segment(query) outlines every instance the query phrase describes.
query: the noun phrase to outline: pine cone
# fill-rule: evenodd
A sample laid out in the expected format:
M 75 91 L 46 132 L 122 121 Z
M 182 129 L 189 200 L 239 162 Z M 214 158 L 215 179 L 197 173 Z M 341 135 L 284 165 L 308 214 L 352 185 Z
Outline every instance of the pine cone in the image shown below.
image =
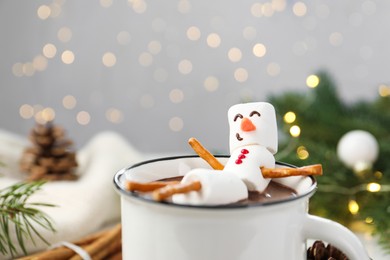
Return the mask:
M 330 244 L 328 244 L 325 248 L 325 244 L 322 241 L 318 240 L 314 242 L 312 246 L 308 248 L 307 253 L 307 259 L 310 260 L 348 260 L 348 259 L 344 253 L 337 248 Z
M 30 137 L 33 147 L 26 148 L 20 161 L 20 170 L 29 174 L 28 180 L 73 180 L 78 178 L 74 173 L 77 164 L 75 152 L 71 150 L 72 141 L 66 138 L 64 129 L 49 122 L 43 125 L 42 124 L 38 124 L 31 130 Z

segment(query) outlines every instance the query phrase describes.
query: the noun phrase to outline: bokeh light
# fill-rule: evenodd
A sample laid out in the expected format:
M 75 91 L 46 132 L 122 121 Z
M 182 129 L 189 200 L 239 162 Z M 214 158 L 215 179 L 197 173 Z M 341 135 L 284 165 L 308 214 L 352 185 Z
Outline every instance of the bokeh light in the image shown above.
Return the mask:
M 183 129 L 184 123 L 182 119 L 183 118 L 177 117 L 172 117 L 169 121 L 169 127 L 172 131 L 177 132 L 181 131 Z
M 76 117 L 76 121 L 81 125 L 88 125 L 90 123 L 91 117 L 89 113 L 85 111 L 81 111 L 77 113 Z
M 320 78 L 316 75 L 309 75 L 306 80 L 306 85 L 311 88 L 315 88 L 319 85 L 320 81 Z
M 221 42 L 221 39 L 219 35 L 215 33 L 212 33 L 207 36 L 207 42 L 208 46 L 212 48 L 216 48 L 220 46 Z
M 299 126 L 295 125 L 291 126 L 289 131 L 291 136 L 294 137 L 299 137 L 301 133 L 301 130 Z
M 217 78 L 213 76 L 208 76 L 204 81 L 204 87 L 208 92 L 212 92 L 216 91 L 219 87 L 219 82 L 218 78 Z
M 75 97 L 71 95 L 67 95 L 62 99 L 62 103 L 64 107 L 65 108 L 70 110 L 76 107 L 77 101 Z
M 109 67 L 113 67 L 116 63 L 116 58 L 115 54 L 114 54 L 111 52 L 107 52 L 103 55 L 102 59 L 102 63 L 103 61 L 104 66 Z
M 62 62 L 66 64 L 72 64 L 74 62 L 75 58 L 74 53 L 72 51 L 68 50 L 67 50 L 63 52 L 61 56 Z
M 296 114 L 294 112 L 290 111 L 286 113 L 285 114 L 283 118 L 285 122 L 290 124 L 294 122 L 296 119 Z

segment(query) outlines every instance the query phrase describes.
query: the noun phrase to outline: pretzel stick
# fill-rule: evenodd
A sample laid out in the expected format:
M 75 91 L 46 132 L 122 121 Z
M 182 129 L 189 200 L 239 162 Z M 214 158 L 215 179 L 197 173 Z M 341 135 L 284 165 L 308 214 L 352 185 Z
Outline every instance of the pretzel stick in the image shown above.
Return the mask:
M 296 176 L 317 175 L 322 175 L 322 165 L 320 164 L 314 164 L 316 165 L 312 165 L 296 168 L 267 168 L 261 167 L 262 174 L 264 178 L 280 178 L 292 176 Z
M 195 152 L 209 164 L 213 169 L 218 170 L 222 170 L 224 167 L 224 165 L 219 162 L 207 149 L 203 147 L 199 141 L 195 138 L 191 137 L 188 142 Z
M 298 168 L 266 168 L 262 167 L 261 170 L 264 178 L 279 178 L 293 176 L 317 175 L 322 175 L 322 167 L 319 163 L 314 165 L 311 165 Z M 224 167 L 210 152 L 199 143 L 199 141 L 194 138 L 190 138 L 189 143 L 196 153 L 202 158 L 214 169 L 222 170 Z
M 169 185 L 159 189 L 155 190 L 152 195 L 153 195 L 154 200 L 159 201 L 161 201 L 175 194 L 186 193 L 192 191 L 199 191 L 201 188 L 201 183 L 198 181 L 192 181 L 194 182 L 175 184 L 177 185 Z
M 127 190 L 131 191 L 148 192 L 153 191 L 160 188 L 164 187 L 168 185 L 172 185 L 177 184 L 180 182 L 178 181 L 173 181 L 167 182 L 159 181 L 143 183 L 132 181 L 126 181 L 125 185 Z

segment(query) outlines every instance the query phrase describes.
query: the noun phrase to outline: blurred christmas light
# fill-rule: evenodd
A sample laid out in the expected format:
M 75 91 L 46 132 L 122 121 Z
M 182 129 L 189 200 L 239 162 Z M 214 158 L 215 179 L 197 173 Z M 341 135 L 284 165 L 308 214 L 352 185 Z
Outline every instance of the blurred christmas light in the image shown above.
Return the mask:
M 67 50 L 62 53 L 61 58 L 62 62 L 66 64 L 72 64 L 74 62 L 75 58 L 74 53 L 72 51 L 68 50 Z
M 179 117 L 174 117 L 169 120 L 169 127 L 172 131 L 177 132 L 181 131 L 183 127 L 184 123 L 182 119 Z
M 51 9 L 50 16 L 51 18 L 55 18 L 59 16 L 61 14 L 62 10 L 61 5 L 57 3 L 51 3 L 50 6 L 50 11 Z
M 113 67 L 116 63 L 116 58 L 115 54 L 114 54 L 111 52 L 107 52 L 103 55 L 102 60 L 103 64 L 107 67 Z
M 51 58 L 55 57 L 57 50 L 56 46 L 50 43 L 47 43 L 43 48 L 43 55 L 47 58 Z
M 81 125 L 86 125 L 90 123 L 91 118 L 89 113 L 85 111 L 81 111 L 77 114 L 76 119 L 76 121 Z
M 33 117 L 34 115 L 34 110 L 32 106 L 27 104 L 23 104 L 19 109 L 19 113 L 22 118 L 25 119 L 29 119 Z
M 375 171 L 374 173 L 374 177 L 378 179 L 381 179 L 383 177 L 383 173 L 379 171 Z
M 41 55 L 39 55 L 34 58 L 32 64 L 33 62 L 33 66 L 35 70 L 40 71 L 44 71 L 47 67 L 48 63 L 47 59 L 43 56 Z
M 77 101 L 75 97 L 71 95 L 68 95 L 63 98 L 62 103 L 64 107 L 65 108 L 70 110 L 71 109 L 75 108 L 75 107 L 77 103 Z
M 115 123 L 117 124 L 122 122 L 123 120 L 123 113 L 119 109 L 113 108 L 109 108 L 106 112 L 106 116 L 107 120 L 113 123 Z
M 265 17 L 269 17 L 273 16 L 275 10 L 273 8 L 272 3 L 268 2 L 264 3 L 261 7 L 262 11 L 262 13 Z
M 100 0 L 100 5 L 105 8 L 111 7 L 113 3 L 113 0 Z
M 299 159 L 304 160 L 308 158 L 309 157 L 309 153 L 306 148 L 307 147 L 301 146 L 300 145 L 297 149 L 297 155 Z
M 307 12 L 307 7 L 305 3 L 301 2 L 296 2 L 293 6 L 293 12 L 296 16 L 301 17 L 305 16 Z
M 218 78 L 217 78 L 213 76 L 210 76 L 206 78 L 204 82 L 204 87 L 207 91 L 212 92 L 216 91 L 219 87 L 219 82 Z
M 357 202 L 355 200 L 351 199 L 348 204 L 348 208 L 351 214 L 356 215 L 359 211 L 359 206 Z
M 286 0 L 272 0 L 271 5 L 272 3 L 272 8 L 276 11 L 281 12 L 285 10 L 286 6 Z
M 35 113 L 34 117 L 37 123 L 41 124 L 45 124 L 46 123 L 54 120 L 55 116 L 55 112 L 52 108 L 48 107 L 47 108 L 43 108 L 43 109 Z
M 381 185 L 377 183 L 371 183 L 367 184 L 367 191 L 372 192 L 379 192 L 381 189 Z
M 24 63 L 22 67 L 23 74 L 26 76 L 31 76 L 35 74 L 35 69 L 32 63 L 33 62 L 26 62 L 28 63 Z
M 212 48 L 216 48 L 220 46 L 221 42 L 221 39 L 219 35 L 215 33 L 212 33 L 208 35 L 207 40 L 207 45 Z
M 380 96 L 382 97 L 386 97 L 390 96 L 390 87 L 389 85 L 381 84 L 379 87 L 378 91 Z
M 257 57 L 258 57 L 262 58 L 261 57 L 265 56 L 265 55 L 267 51 L 265 45 L 260 43 L 258 43 L 254 45 L 252 50 L 253 54 Z
M 186 59 L 182 60 L 181 60 L 178 65 L 178 71 L 182 74 L 187 74 L 191 73 L 191 72 L 193 68 L 192 62 Z
M 46 20 L 50 15 L 51 14 L 51 10 L 49 6 L 45 5 L 40 5 L 37 11 L 37 13 L 38 17 L 42 20 Z
M 184 94 L 182 90 L 178 89 L 174 89 L 172 90 L 171 90 L 169 94 L 169 98 L 172 103 L 180 103 L 182 102 L 184 98 Z
M 66 27 L 61 27 L 63 28 L 60 28 L 57 34 L 58 39 L 62 42 L 69 42 L 71 40 L 72 36 L 72 32 L 70 28 Z
M 317 87 L 320 81 L 320 78 L 316 75 L 309 75 L 306 80 L 306 85 L 311 88 L 313 88 Z
M 189 12 L 190 12 L 191 8 L 191 3 L 187 0 L 180 0 L 178 3 L 177 8 L 178 12 L 183 13 L 181 14 L 185 14 Z
M 295 125 L 291 126 L 291 127 L 289 131 L 292 137 L 299 137 L 301 132 L 301 130 L 299 126 Z
M 370 224 L 372 224 L 374 221 L 375 220 L 371 217 L 366 217 L 365 219 L 365 223 Z
M 243 68 L 237 68 L 234 72 L 234 76 L 235 80 L 239 82 L 243 82 L 247 81 L 249 75 L 248 74 L 247 70 Z
M 194 26 L 192 26 L 188 28 L 186 34 L 188 39 L 194 41 L 195 41 L 200 39 L 201 33 L 198 27 Z
M 262 17 L 263 13 L 262 12 L 262 4 L 260 3 L 255 3 L 251 6 L 250 10 L 251 14 L 255 17 Z
M 240 49 L 235 47 L 231 48 L 228 52 L 228 57 L 231 62 L 236 62 L 240 61 L 242 57 L 242 53 Z
M 143 0 L 128 0 L 129 5 L 131 6 L 134 11 L 135 12 L 141 14 L 145 12 L 147 8 L 147 5 L 145 1 Z
M 41 115 L 42 117 L 46 122 L 53 121 L 55 117 L 55 113 L 54 109 L 53 109 L 49 107 L 42 109 L 42 115 Z
M 293 123 L 296 119 L 296 114 L 294 112 L 290 111 L 286 113 L 285 114 L 283 118 L 285 122 L 291 124 L 289 123 Z

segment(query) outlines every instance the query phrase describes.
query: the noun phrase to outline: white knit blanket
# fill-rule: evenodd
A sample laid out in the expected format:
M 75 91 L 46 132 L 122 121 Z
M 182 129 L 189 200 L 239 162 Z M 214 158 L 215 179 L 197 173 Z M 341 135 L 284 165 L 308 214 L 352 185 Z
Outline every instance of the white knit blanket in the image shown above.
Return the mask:
M 47 241 L 54 244 L 64 241 L 75 241 L 86 235 L 96 231 L 108 224 L 120 221 L 120 212 L 119 195 L 115 192 L 113 184 L 113 176 L 119 170 L 141 160 L 142 156 L 121 136 L 113 132 L 103 132 L 91 138 L 88 143 L 77 152 L 77 159 L 79 166 L 77 172 L 80 177 L 77 181 L 61 181 L 44 183 L 41 191 L 31 196 L 31 201 L 50 203 L 58 206 L 40 208 L 51 217 L 56 229 L 55 233 L 42 229 L 38 229 Z M 23 150 L 27 145 L 31 145 L 26 138 L 22 137 L 0 130 L 0 161 L 6 164 L 0 168 L 0 189 L 4 188 L 23 180 L 23 176 L 19 171 L 19 163 Z M 26 249 L 31 253 L 49 247 L 39 239 L 36 239 L 36 244 L 26 241 Z M 4 257 L 0 255 L 0 260 Z

